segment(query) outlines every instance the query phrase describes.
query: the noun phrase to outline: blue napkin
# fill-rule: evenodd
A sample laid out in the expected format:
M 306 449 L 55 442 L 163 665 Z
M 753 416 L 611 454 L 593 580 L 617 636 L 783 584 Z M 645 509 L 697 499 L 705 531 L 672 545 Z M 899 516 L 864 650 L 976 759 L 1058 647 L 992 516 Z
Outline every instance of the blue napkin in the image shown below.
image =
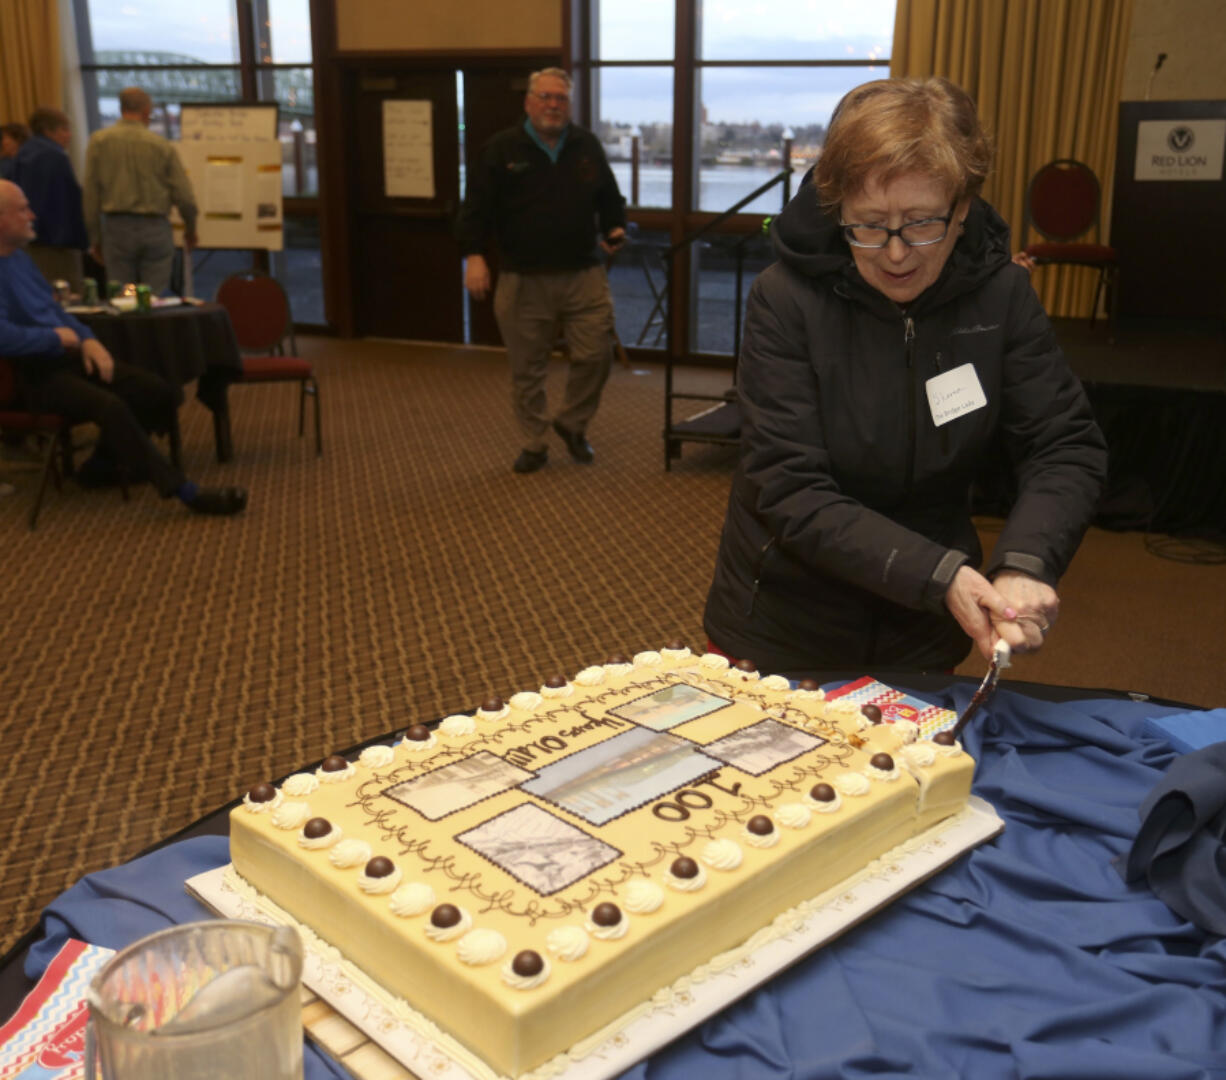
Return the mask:
M 1210 710 L 1200 710 L 1147 718 L 1144 725 L 1146 733 L 1166 740 L 1181 754 L 1190 753 L 1226 739 L 1226 707 Z

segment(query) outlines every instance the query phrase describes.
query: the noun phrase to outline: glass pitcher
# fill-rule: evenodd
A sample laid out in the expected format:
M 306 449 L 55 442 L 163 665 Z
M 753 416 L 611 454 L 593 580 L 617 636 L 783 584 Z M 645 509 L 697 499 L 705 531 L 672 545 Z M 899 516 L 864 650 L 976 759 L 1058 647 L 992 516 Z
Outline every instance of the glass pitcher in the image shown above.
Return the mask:
M 219 1076 L 234 1080 L 301 1080 L 303 1073 L 303 1039 L 299 988 L 303 958 L 301 942 L 295 930 L 233 919 L 182 924 L 141 939 L 115 955 L 93 978 L 87 993 L 91 1019 L 86 1034 L 85 1080 L 216 1080 Z

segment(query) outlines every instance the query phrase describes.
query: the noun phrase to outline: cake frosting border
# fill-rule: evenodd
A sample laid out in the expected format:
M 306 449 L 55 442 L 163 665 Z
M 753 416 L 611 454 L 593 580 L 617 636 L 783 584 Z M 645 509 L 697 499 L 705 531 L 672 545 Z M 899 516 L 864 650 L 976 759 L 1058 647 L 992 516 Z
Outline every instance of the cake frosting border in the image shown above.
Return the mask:
M 745 974 L 766 947 L 798 938 L 822 915 L 846 920 L 818 940 L 802 944 L 787 961 L 776 965 L 714 1008 L 676 1028 L 668 1038 L 676 1038 L 804 956 L 814 951 L 1002 830 L 1005 825 L 989 804 L 973 795 L 962 809 L 882 854 L 839 883 L 777 915 L 738 946 L 711 957 L 601 1028 L 577 1040 L 569 1049 L 512 1080 L 558 1080 L 573 1066 L 593 1067 L 592 1057 L 628 1047 L 627 1027 L 654 1016 L 669 1018 L 694 1004 L 694 989 L 723 974 Z M 260 893 L 228 864 L 187 881 L 188 889 L 215 910 L 231 917 L 261 918 L 293 927 L 300 934 L 306 951 L 318 958 L 322 979 L 311 988 L 407 1068 L 428 1070 L 431 1077 L 440 1077 L 452 1066 L 472 1080 L 510 1080 L 437 1024 L 376 982 L 340 951 Z M 412 1033 L 425 1060 L 405 1060 L 384 1042 L 399 1025 Z M 335 1003 L 356 987 L 367 1001 L 366 1016 L 360 1020 Z M 870 884 L 893 886 L 886 895 L 865 901 L 855 891 Z M 614 1076 L 634 1062 L 619 1059 L 607 1075 Z M 950 833 L 966 834 L 957 845 L 948 844 Z M 633 1059 L 640 1060 L 663 1043 L 658 1043 Z M 908 875 L 900 863 L 917 863 Z M 857 904 L 870 904 L 858 912 Z

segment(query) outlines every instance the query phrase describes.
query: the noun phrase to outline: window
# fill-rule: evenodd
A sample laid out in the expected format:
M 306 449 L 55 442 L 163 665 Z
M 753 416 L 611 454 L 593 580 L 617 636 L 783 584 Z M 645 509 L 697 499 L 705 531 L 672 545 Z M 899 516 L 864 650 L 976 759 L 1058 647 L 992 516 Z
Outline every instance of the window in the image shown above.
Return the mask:
M 278 138 L 281 146 L 285 252 L 253 255 L 258 265 L 266 265 L 285 285 L 298 322 L 324 323 L 319 263 L 318 182 L 310 0 L 175 0 L 76 0 L 74 6 L 89 129 L 94 131 L 119 119 L 118 91 L 139 84 L 156 102 L 151 127 L 171 140 L 178 139 L 180 104 L 254 100 L 278 103 Z M 196 295 L 209 298 L 226 272 L 252 266 L 253 252 L 198 250 L 193 257 L 193 282 Z
M 737 295 L 743 303 L 752 279 L 773 257 L 763 231 L 764 219 L 779 212 L 819 154 L 833 108 L 846 92 L 860 83 L 888 75 L 896 0 L 771 0 L 572 0 L 573 21 L 587 33 L 575 62 L 576 76 L 589 91 L 584 120 L 599 134 L 641 237 L 617 260 L 611 273 L 622 342 L 661 347 L 659 310 L 650 326 L 636 326 L 622 308 L 643 323 L 656 304 L 643 302 L 644 262 L 660 276 L 659 253 L 683 242 L 738 202 L 749 199 L 738 213 L 690 245 L 687 278 L 674 294 L 687 295 L 688 338 L 676 352 L 736 354 Z M 693 41 L 677 44 L 678 26 L 693 27 Z M 677 90 L 693 109 L 674 108 Z M 685 182 L 674 188 L 674 172 L 686 169 Z

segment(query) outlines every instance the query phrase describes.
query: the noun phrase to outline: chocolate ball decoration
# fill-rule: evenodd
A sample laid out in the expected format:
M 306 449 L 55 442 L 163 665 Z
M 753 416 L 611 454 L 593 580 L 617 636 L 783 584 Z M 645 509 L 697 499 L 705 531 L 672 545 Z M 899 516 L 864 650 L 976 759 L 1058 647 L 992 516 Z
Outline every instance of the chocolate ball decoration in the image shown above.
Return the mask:
M 740 659 L 734 666 L 736 670 L 746 673 L 753 673 L 757 671 L 756 665 L 750 659 Z
M 303 827 L 303 832 L 304 836 L 310 839 L 318 839 L 326 836 L 332 831 L 332 827 L 330 823 L 327 819 L 320 817 L 315 817 L 308 820 Z
M 445 929 L 457 925 L 461 919 L 460 911 L 455 905 L 444 903 L 435 907 L 431 915 L 431 924 L 438 928 Z
M 367 877 L 374 878 L 382 878 L 387 877 L 393 873 L 394 869 L 394 865 L 391 860 L 383 856 L 375 856 L 366 863 L 365 870 Z
M 870 760 L 870 763 L 873 768 L 878 770 L 888 772 L 894 769 L 895 765 L 894 760 L 890 754 L 883 752 L 879 752 L 874 754 Z
M 810 692 L 816 691 L 821 688 L 819 682 L 811 678 L 800 679 L 798 685 L 798 689 Z
M 836 793 L 833 787 L 828 783 L 822 782 L 813 786 L 809 793 L 811 798 L 815 801 L 820 802 L 833 802 L 836 797 Z
M 568 681 L 563 675 L 555 674 L 547 679 L 544 685 L 551 689 L 560 689 L 565 687 Z
M 512 962 L 512 969 L 516 975 L 523 977 L 532 977 L 537 975 L 543 970 L 544 962 L 540 954 L 533 950 L 523 950 L 516 954 Z
M 873 724 L 878 724 L 882 722 L 882 713 L 880 708 L 873 704 L 866 704 L 861 707 L 860 712 Z
M 683 651 L 688 647 L 685 641 L 679 638 L 674 638 L 666 643 L 665 648 L 674 651 Z
M 619 653 L 614 653 L 607 658 L 605 663 L 611 665 L 623 665 L 631 662 L 629 658 L 623 654 Z
M 488 713 L 499 712 L 504 706 L 502 699 L 497 696 L 491 696 L 484 700 L 480 706 L 481 710 Z
M 253 786 L 248 793 L 248 797 L 251 802 L 258 803 L 268 802 L 274 799 L 276 795 L 276 790 L 270 783 L 262 782 Z
M 769 836 L 774 830 L 774 825 L 771 819 L 765 815 L 755 815 L 748 820 L 747 829 L 751 834 L 759 836 Z
M 597 926 L 608 927 L 616 926 L 621 922 L 622 916 L 621 910 L 616 904 L 609 902 L 602 902 L 596 906 L 592 913 L 592 923 Z
M 419 724 L 415 724 L 408 728 L 406 732 L 406 738 L 411 741 L 422 742 L 428 741 L 430 737 L 430 731 L 425 725 Z
M 679 879 L 692 879 L 698 876 L 699 868 L 697 863 L 691 858 L 684 856 L 680 856 L 675 859 L 671 865 L 670 870 L 673 876 Z
M 944 730 L 933 736 L 933 742 L 942 746 L 954 746 L 956 742 L 956 738 L 951 730 Z
M 324 772 L 339 772 L 343 771 L 348 767 L 348 763 L 345 758 L 338 755 L 332 755 L 323 760 L 321 767 Z

